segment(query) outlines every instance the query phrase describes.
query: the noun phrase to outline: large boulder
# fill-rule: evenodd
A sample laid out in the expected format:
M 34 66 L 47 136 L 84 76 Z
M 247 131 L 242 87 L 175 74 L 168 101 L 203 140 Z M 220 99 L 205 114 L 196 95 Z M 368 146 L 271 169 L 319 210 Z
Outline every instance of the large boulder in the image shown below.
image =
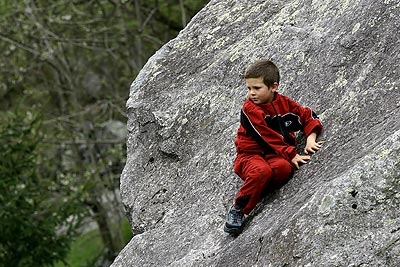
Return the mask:
M 135 235 L 115 260 L 112 266 L 298 266 L 400 266 L 400 121 L 399 117 L 400 101 L 399 79 L 400 75 L 400 5 L 398 0 L 334 0 L 330 1 L 294 0 L 213 0 L 203 9 L 176 38 L 165 45 L 150 59 L 132 84 L 127 104 L 128 122 L 128 153 L 126 165 L 121 177 L 121 196 L 133 231 Z M 241 183 L 240 179 L 232 172 L 232 164 L 235 154 L 233 141 L 239 124 L 239 113 L 246 94 L 242 73 L 247 65 L 261 58 L 272 59 L 280 68 L 281 78 L 280 92 L 313 109 L 319 114 L 325 129 L 321 139 L 326 141 L 322 150 L 312 157 L 311 163 L 303 166 L 285 186 L 267 196 L 252 215 L 243 233 L 236 238 L 223 232 L 224 217 Z

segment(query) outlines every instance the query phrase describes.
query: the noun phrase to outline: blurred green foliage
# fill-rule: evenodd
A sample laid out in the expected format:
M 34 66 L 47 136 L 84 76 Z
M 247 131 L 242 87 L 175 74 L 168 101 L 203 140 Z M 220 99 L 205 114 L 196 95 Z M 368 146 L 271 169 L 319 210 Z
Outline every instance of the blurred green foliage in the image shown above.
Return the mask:
M 0 266 L 30 267 L 41 266 L 52 266 L 54 261 L 63 259 L 68 251 L 71 238 L 75 236 L 77 228 L 82 221 L 83 209 L 79 202 L 79 191 L 71 189 L 66 190 L 59 177 L 48 176 L 40 170 L 44 163 L 41 160 L 38 149 L 42 140 L 40 125 L 40 118 L 27 114 L 11 113 L 0 125 L 0 175 L 0 223 Z

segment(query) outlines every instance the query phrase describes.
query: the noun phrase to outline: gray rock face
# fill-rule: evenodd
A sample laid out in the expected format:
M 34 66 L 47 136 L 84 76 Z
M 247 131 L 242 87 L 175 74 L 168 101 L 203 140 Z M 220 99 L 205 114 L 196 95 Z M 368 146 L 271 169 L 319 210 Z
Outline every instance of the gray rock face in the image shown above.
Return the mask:
M 400 67 L 400 4 L 398 0 L 343 0 L 321 1 L 272 0 L 268 1 L 250 0 L 221 0 L 210 2 L 177 37 L 159 50 L 147 63 L 132 85 L 127 105 L 128 117 L 128 154 L 127 163 L 121 177 L 121 196 L 135 235 L 111 266 L 310 266 L 400 266 L 400 121 L 399 117 L 400 103 L 399 77 Z M 322 150 L 312 157 L 312 161 L 297 171 L 292 180 L 278 191 L 269 195 L 256 209 L 251 220 L 242 234 L 236 238 L 223 233 L 223 226 L 226 213 L 241 183 L 231 168 L 235 154 L 233 141 L 239 122 L 239 112 L 247 92 L 241 75 L 247 65 L 262 57 L 272 59 L 280 69 L 282 78 L 279 92 L 313 108 L 321 117 L 325 129 L 321 138 L 326 141 Z

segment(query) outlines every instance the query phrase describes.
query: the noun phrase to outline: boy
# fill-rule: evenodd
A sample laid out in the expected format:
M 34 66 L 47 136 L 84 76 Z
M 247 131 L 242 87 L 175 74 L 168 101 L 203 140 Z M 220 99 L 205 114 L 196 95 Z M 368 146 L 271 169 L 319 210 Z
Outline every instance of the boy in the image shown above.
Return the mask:
M 244 103 L 241 111 L 240 124 L 235 141 L 237 155 L 234 164 L 234 171 L 244 182 L 236 196 L 234 202 L 227 215 L 224 231 L 228 233 L 241 234 L 244 214 L 249 214 L 261 199 L 265 190 L 278 188 L 285 184 L 291 177 L 295 168 L 299 169 L 300 165 L 307 163 L 310 159 L 310 154 L 314 153 L 320 149 L 323 141 L 316 141 L 317 136 L 322 130 L 322 124 L 314 112 L 308 107 L 304 107 L 287 97 L 277 93 L 280 79 L 279 71 L 275 64 L 268 60 L 262 60 L 254 63 L 247 68 L 244 75 L 248 92 L 247 98 Z M 302 130 L 307 137 L 306 145 L 304 151 L 305 155 L 300 155 L 296 152 L 294 132 Z

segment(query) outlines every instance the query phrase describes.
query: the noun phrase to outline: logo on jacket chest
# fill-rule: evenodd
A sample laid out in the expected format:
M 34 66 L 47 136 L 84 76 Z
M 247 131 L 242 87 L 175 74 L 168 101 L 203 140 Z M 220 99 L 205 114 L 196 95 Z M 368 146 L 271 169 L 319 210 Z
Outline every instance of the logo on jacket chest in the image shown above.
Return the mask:
M 288 132 L 294 132 L 298 131 L 302 129 L 302 125 L 301 125 L 299 116 L 292 113 L 287 113 L 283 115 L 282 116 L 278 115 L 272 117 L 268 115 L 264 118 L 268 126 L 269 127 L 278 132 L 281 132 L 283 126 Z

